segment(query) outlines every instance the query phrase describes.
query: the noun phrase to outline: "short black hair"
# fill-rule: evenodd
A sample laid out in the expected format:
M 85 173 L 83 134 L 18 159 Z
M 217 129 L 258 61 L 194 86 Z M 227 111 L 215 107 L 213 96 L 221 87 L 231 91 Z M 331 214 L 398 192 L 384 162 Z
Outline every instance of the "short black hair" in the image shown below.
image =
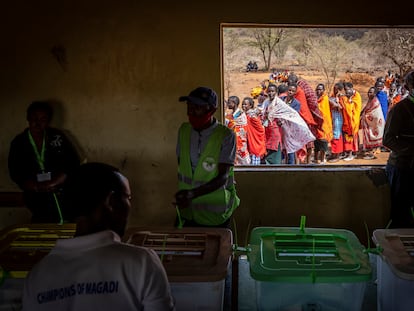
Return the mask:
M 351 82 L 344 82 L 344 87 L 349 88 L 353 88 L 353 83 Z
M 269 89 L 271 87 L 275 88 L 276 92 L 278 90 L 278 86 L 277 85 L 273 83 L 269 83 L 269 86 L 268 84 L 267 89 Z
M 38 111 L 42 111 L 46 113 L 48 117 L 48 121 L 52 121 L 51 120 L 53 116 L 53 109 L 50 104 L 46 101 L 33 101 L 29 106 L 27 109 L 26 117 L 27 121 L 33 113 Z
M 317 84 L 316 88 L 318 88 L 320 85 L 324 91 L 325 89 L 325 85 L 322 83 L 318 83 L 320 84 Z
M 278 94 L 284 93 L 287 92 L 289 87 L 287 86 L 289 85 L 283 84 L 279 84 L 278 88 L 277 92 L 278 90 Z
M 63 192 L 66 212 L 72 222 L 79 216 L 90 216 L 99 203 L 103 201 L 112 191 L 120 193 L 123 189 L 124 185 L 119 175 L 119 170 L 113 166 L 104 163 L 93 162 L 80 165 L 80 166 L 68 175 L 63 187 Z
M 237 105 L 235 106 L 239 106 L 240 102 L 240 100 L 238 96 L 233 96 L 235 95 L 231 96 L 228 98 L 228 102 L 232 101 L 233 102 Z
M 339 90 L 343 90 L 344 88 L 344 83 L 342 82 L 339 82 L 335 83 L 335 85 Z
M 290 75 L 289 73 L 288 80 L 288 81 L 293 83 L 297 83 L 299 79 L 297 75 L 293 73 L 291 73 Z
M 242 102 L 248 101 L 251 107 L 253 108 L 254 106 L 254 102 L 253 98 L 249 97 L 244 97 L 243 101 Z

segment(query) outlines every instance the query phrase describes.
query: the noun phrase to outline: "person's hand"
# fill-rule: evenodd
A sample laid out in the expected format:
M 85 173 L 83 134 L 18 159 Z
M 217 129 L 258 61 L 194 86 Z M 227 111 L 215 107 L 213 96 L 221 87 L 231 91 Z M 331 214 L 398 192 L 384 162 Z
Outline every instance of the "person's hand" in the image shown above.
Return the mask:
M 53 192 L 59 185 L 58 186 L 58 181 L 55 179 L 53 180 L 41 182 L 38 182 L 37 185 L 37 191 L 42 192 Z
M 52 181 L 47 181 L 43 182 L 38 182 L 36 187 L 38 192 L 48 192 L 53 191 L 54 187 L 54 185 L 50 182 Z
M 180 208 L 185 208 L 189 206 L 191 202 L 194 197 L 194 194 L 192 190 L 179 190 L 175 195 L 175 204 Z

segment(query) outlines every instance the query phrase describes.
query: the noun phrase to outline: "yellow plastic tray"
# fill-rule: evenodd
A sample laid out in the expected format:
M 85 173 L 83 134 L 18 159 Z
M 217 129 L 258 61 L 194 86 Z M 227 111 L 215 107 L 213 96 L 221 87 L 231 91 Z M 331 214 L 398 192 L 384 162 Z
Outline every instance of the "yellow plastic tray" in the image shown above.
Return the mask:
M 72 223 L 62 225 L 56 224 L 32 224 L 14 225 L 6 228 L 0 231 L 0 279 L 9 278 L 25 278 L 27 274 L 35 264 L 48 254 L 55 244 L 57 239 L 70 238 L 74 236 L 76 228 L 76 224 Z

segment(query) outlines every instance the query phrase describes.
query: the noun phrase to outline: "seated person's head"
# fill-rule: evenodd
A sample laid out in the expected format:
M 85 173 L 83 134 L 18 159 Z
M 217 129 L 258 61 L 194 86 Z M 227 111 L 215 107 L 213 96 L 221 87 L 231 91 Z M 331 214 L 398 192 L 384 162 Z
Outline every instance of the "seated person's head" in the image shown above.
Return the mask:
M 111 230 L 122 236 L 125 230 L 129 213 L 131 206 L 130 202 L 131 196 L 129 184 L 128 180 L 115 167 L 102 163 L 87 163 L 82 165 L 67 177 L 64 188 L 65 203 L 72 220 L 77 222 L 77 235 L 89 234 L 104 230 Z

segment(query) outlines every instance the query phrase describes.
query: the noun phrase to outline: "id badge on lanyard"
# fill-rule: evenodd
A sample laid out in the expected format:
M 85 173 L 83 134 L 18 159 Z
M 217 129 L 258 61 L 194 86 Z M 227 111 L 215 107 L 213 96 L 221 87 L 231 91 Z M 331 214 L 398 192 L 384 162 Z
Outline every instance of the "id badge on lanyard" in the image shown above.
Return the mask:
M 51 179 L 51 172 L 47 172 L 45 173 L 41 173 L 37 174 L 37 181 L 40 182 L 50 181 Z
M 50 181 L 51 179 L 51 172 L 45 172 L 45 168 L 44 164 L 45 158 L 45 135 L 43 135 L 43 139 L 41 151 L 40 155 L 39 152 L 32 136 L 29 129 L 28 133 L 30 142 L 34 150 L 38 164 L 42 173 L 37 174 L 37 181 L 40 182 Z M 53 191 L 53 196 L 59 216 L 59 224 L 63 224 L 63 218 L 58 199 L 55 193 Z
M 32 146 L 35 153 L 38 164 L 41 171 L 42 172 L 36 175 L 38 183 L 39 182 L 51 181 L 51 172 L 45 172 L 45 168 L 44 164 L 45 158 L 45 136 L 44 134 L 43 139 L 41 151 L 40 155 L 39 152 L 32 136 L 30 132 L 30 130 L 28 133 L 30 142 Z

